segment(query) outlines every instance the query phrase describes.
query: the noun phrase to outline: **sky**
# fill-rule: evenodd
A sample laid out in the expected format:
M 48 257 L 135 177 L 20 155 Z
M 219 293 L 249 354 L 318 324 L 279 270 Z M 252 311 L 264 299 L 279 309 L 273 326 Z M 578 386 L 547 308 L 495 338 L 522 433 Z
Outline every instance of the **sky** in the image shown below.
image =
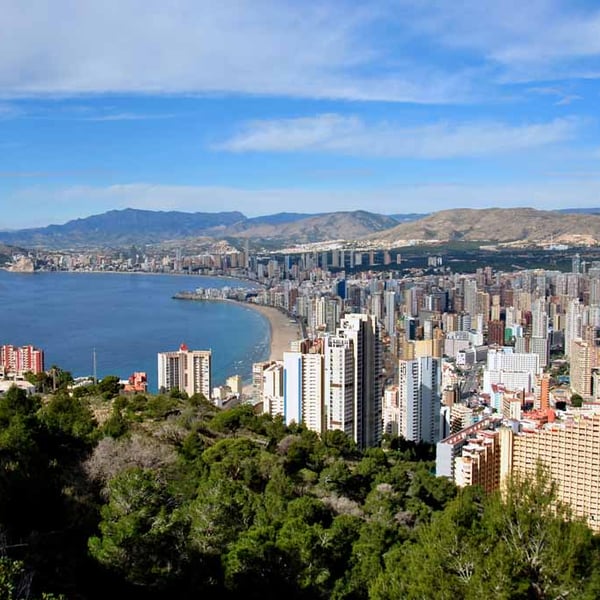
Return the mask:
M 371 2 L 272 0 L 104 0 L 100 3 L 77 0 L 0 0 L 0 230 L 42 226 L 122 208 L 213 212 L 237 210 L 249 217 L 285 211 L 310 213 L 361 209 L 385 214 L 426 213 L 444 209 L 525 206 L 539 208 L 600 207 L 600 3 L 550 0 L 455 1 L 375 0 Z

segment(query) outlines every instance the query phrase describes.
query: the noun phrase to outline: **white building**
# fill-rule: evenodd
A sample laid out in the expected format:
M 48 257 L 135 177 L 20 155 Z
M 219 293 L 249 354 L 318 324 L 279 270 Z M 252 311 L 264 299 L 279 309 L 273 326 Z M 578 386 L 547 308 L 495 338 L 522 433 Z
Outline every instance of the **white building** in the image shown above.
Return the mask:
M 262 392 L 263 412 L 268 413 L 272 416 L 280 415 L 285 416 L 284 401 L 284 366 L 282 361 L 277 361 L 272 364 L 262 371 Z
M 483 379 L 483 393 L 492 394 L 492 384 L 503 384 L 507 390 L 531 392 L 534 388 L 537 375 L 541 374 L 539 355 L 534 353 L 514 353 L 510 347 L 504 347 L 498 350 L 492 348 L 488 352 L 487 363 Z
M 439 436 L 439 424 L 441 404 L 441 393 L 440 389 L 441 377 L 439 359 L 429 356 L 408 360 L 399 360 L 398 399 L 400 413 L 399 432 L 405 439 L 416 442 L 437 443 Z
M 287 425 L 293 422 L 305 424 L 311 430 L 321 433 L 325 430 L 324 387 L 324 356 L 320 354 L 308 354 L 297 352 L 284 352 L 283 356 L 284 398 L 284 418 Z
M 178 351 L 158 353 L 158 384 L 159 390 L 169 391 L 176 388 L 190 395 L 201 393 L 209 400 L 211 393 L 211 350 L 191 350 L 183 343 Z
M 326 336 L 325 341 L 325 358 L 324 362 L 325 374 L 325 402 L 327 413 L 327 429 L 338 429 L 353 437 L 354 433 L 355 409 L 354 411 L 355 383 L 354 352 L 353 341 L 342 336 Z

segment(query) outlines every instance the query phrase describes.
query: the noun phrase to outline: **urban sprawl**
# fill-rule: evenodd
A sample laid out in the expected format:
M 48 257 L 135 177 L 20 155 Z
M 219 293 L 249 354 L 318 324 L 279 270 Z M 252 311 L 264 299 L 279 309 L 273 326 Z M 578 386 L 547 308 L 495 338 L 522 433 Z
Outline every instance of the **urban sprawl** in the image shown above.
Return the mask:
M 253 364 L 252 385 L 243 389 L 240 376 L 232 375 L 225 386 L 212 388 L 210 351 L 185 347 L 158 355 L 158 378 L 160 391 L 178 388 L 190 394 L 201 393 L 221 406 L 233 401 L 253 403 L 257 410 L 281 416 L 287 424 L 300 423 L 319 433 L 333 429 L 345 431 L 361 448 L 379 445 L 384 434 L 399 435 L 410 441 L 437 444 L 437 476 L 451 478 L 458 486 L 479 485 L 489 492 L 501 488 L 511 477 L 533 475 L 541 464 L 558 485 L 558 497 L 595 530 L 600 532 L 600 262 L 582 260 L 578 254 L 571 254 L 571 272 L 543 269 L 505 271 L 484 267 L 471 274 L 451 273 L 441 256 L 425 256 L 421 268 L 401 271 L 402 257 L 399 253 L 330 249 L 261 257 L 246 251 L 234 251 L 191 258 L 180 255 L 155 259 L 138 254 L 109 260 L 96 255 L 57 255 L 21 258 L 33 267 L 51 270 L 91 270 L 200 273 L 210 275 L 228 275 L 249 280 L 248 287 L 188 290 L 178 296 L 190 300 L 238 300 L 277 308 L 301 323 L 303 335 L 280 358 Z M 18 380 L 28 371 L 43 370 L 43 354 L 34 354 L 34 347 L 19 349 L 4 345 L 0 359 L 5 379 Z M 129 391 L 145 391 L 145 375 L 137 373 L 126 382 Z

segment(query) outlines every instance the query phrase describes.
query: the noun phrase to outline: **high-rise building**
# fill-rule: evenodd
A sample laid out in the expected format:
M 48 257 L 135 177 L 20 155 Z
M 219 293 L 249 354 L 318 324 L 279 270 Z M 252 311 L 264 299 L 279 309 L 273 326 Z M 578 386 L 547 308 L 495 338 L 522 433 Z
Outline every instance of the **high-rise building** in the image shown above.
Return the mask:
M 519 433 L 508 427 L 501 429 L 501 464 L 500 479 L 501 483 L 515 476 L 535 476 L 536 470 L 540 464 L 547 470 L 551 478 L 557 485 L 558 500 L 570 506 L 574 516 L 585 518 L 589 526 L 597 532 L 600 531 L 600 415 L 591 415 L 560 422 L 549 423 L 543 427 Z
M 499 489 L 500 473 L 500 459 L 501 455 L 500 444 L 500 435 L 498 431 L 490 431 L 482 430 L 470 438 L 462 448 L 462 455 L 455 458 L 454 473 L 455 484 L 460 487 L 475 485 L 481 486 L 485 492 L 490 493 Z
M 22 377 L 26 372 L 41 373 L 44 369 L 44 354 L 42 350 L 29 345 L 18 347 L 10 345 L 4 345 L 0 347 L 0 374 L 13 377 Z
M 429 356 L 406 360 L 399 360 L 399 368 L 398 387 L 400 415 L 400 433 L 405 439 L 416 442 L 437 443 L 439 436 L 439 425 L 441 402 L 441 394 L 440 385 L 441 379 L 439 359 Z
M 571 342 L 570 382 L 572 390 L 585 398 L 591 396 L 592 390 L 592 368 L 591 349 L 589 343 L 580 339 L 576 339 Z
M 488 343 L 491 345 L 496 345 L 500 346 L 504 344 L 504 333 L 505 331 L 504 322 L 500 320 L 492 320 L 488 322 Z
M 382 370 L 382 351 L 381 332 L 379 322 L 374 316 L 360 313 L 350 313 L 342 319 L 337 334 L 340 337 L 352 340 L 354 375 L 354 429 L 353 438 L 360 448 L 376 446 L 380 443 L 382 432 L 382 395 L 383 391 Z
M 328 336 L 325 340 L 325 359 L 324 363 L 325 375 L 325 402 L 327 414 L 327 429 L 338 429 L 345 432 L 350 437 L 354 438 L 355 407 L 354 403 L 355 393 L 354 349 L 352 340 L 342 336 Z
M 396 331 L 395 322 L 396 324 L 395 315 L 395 301 L 396 295 L 393 290 L 388 290 L 384 292 L 385 316 L 385 328 L 387 332 L 390 336 L 394 336 Z
M 169 391 L 176 388 L 190 395 L 201 393 L 209 400 L 211 393 L 211 350 L 191 350 L 183 343 L 177 351 L 158 353 L 158 384 L 159 390 Z
M 510 347 L 504 347 L 498 350 L 490 349 L 487 356 L 487 365 L 484 371 L 483 384 L 484 393 L 492 394 L 492 384 L 503 384 L 507 390 L 531 392 L 535 386 L 536 378 L 540 373 L 539 355 L 532 353 L 514 353 Z
M 293 422 L 305 424 L 308 429 L 321 433 L 325 430 L 326 426 L 324 399 L 324 355 L 315 353 L 283 352 L 283 380 L 284 396 L 283 407 L 285 423 L 289 425 Z
M 263 412 L 274 416 L 279 415 L 284 416 L 285 412 L 284 403 L 284 371 L 283 362 L 277 360 L 261 371 L 261 386 L 262 392 Z

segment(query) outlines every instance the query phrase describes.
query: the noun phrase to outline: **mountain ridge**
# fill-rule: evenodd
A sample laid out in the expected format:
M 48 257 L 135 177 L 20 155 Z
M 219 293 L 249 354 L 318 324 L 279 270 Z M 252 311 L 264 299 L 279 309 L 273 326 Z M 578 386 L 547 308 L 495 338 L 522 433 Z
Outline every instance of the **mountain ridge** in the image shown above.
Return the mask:
M 119 247 L 170 242 L 202 240 L 227 240 L 237 246 L 250 242 L 257 247 L 264 246 L 276 249 L 291 245 L 336 240 L 361 240 L 386 244 L 401 243 L 407 240 L 472 241 L 506 242 L 519 241 L 542 241 L 600 243 L 600 208 L 545 210 L 526 208 L 449 209 L 424 215 L 415 213 L 384 215 L 363 210 L 310 213 L 283 212 L 250 218 L 238 211 L 208 213 L 204 212 L 156 211 L 127 208 L 71 220 L 64 224 L 11 231 L 0 231 L 0 243 L 23 247 L 57 249 L 103 247 Z
M 177 211 L 153 211 L 127 208 L 76 219 L 60 225 L 0 232 L 0 243 L 33 247 L 63 248 L 100 246 L 104 247 L 154 243 L 195 238 L 230 238 L 243 242 L 250 239 L 254 241 L 266 240 L 284 245 L 291 241 L 295 243 L 316 242 L 341 238 L 340 233 L 357 238 L 392 227 L 399 222 L 395 218 L 365 211 L 352 211 L 309 214 L 286 212 L 249 218 L 239 211 L 210 213 L 200 212 L 193 213 Z
M 407 240 L 476 241 L 506 242 L 521 241 L 539 242 L 553 240 L 557 242 L 579 237 L 600 242 L 600 214 L 590 213 L 569 213 L 562 211 L 548 211 L 531 208 L 488 208 L 486 209 L 452 209 L 436 212 L 413 222 L 401 224 L 382 233 L 370 235 L 368 239 L 389 243 L 394 241 Z

